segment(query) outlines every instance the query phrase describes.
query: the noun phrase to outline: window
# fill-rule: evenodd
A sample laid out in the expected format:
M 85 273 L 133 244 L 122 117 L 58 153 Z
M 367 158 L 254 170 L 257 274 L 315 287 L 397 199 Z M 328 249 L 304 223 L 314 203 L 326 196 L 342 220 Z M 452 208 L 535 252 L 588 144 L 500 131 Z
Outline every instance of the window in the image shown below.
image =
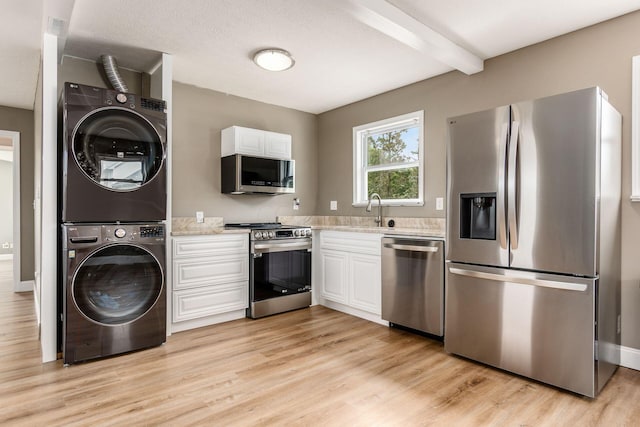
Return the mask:
M 379 193 L 383 205 L 392 206 L 423 206 L 423 110 L 407 114 L 359 126 L 353 128 L 354 156 L 354 206 L 365 206 L 371 193 Z

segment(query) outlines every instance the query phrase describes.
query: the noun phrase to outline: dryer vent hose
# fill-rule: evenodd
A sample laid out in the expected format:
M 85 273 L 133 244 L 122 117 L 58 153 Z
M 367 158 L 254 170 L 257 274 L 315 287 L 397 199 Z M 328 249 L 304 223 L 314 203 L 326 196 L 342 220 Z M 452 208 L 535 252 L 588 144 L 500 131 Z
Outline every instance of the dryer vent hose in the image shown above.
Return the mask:
M 126 84 L 120 75 L 116 61 L 115 57 L 108 55 L 101 55 L 101 60 L 102 60 L 105 72 L 111 84 L 115 90 L 122 92 L 128 92 L 128 88 Z

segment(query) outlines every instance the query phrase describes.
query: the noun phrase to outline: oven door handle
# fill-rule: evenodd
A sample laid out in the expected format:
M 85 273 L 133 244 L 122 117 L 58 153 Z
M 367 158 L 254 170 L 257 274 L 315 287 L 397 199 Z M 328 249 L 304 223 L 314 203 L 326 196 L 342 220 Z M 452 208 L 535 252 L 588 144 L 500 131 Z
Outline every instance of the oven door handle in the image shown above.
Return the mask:
M 296 250 L 311 250 L 312 246 L 311 242 L 307 241 L 302 242 L 286 243 L 257 243 L 253 245 L 253 254 L 261 253 L 278 252 Z

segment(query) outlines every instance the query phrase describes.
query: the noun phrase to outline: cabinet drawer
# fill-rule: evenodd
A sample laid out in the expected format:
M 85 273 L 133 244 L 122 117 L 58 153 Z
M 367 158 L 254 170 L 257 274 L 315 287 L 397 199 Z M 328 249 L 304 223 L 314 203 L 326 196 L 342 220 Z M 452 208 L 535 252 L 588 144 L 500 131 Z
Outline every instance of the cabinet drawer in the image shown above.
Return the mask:
M 377 233 L 341 232 L 343 231 L 321 231 L 320 236 L 320 248 L 343 251 L 362 254 L 380 255 L 381 251 L 381 241 L 382 235 Z
M 179 237 L 173 239 L 173 259 L 207 255 L 215 255 L 219 254 L 224 255 L 232 253 L 246 255 L 248 258 L 248 243 L 249 241 L 248 234 L 226 234 L 213 236 L 201 236 Z
M 219 314 L 236 310 L 245 309 L 248 307 L 248 281 L 239 282 L 201 288 L 181 290 L 173 292 L 173 321 L 177 322 Z
M 247 280 L 249 276 L 248 271 L 248 252 L 244 254 L 235 254 L 224 256 L 206 257 L 202 257 L 190 259 L 182 259 L 174 260 L 173 265 L 173 289 L 177 290 Z

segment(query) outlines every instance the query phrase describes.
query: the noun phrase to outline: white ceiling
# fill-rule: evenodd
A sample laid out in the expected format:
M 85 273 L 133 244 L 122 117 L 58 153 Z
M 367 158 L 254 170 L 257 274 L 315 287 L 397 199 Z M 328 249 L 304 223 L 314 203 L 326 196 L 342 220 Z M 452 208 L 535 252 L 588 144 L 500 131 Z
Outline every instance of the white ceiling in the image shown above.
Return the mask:
M 365 24 L 356 11 L 364 4 L 381 2 L 376 0 L 3 0 L 3 21 L 0 27 L 0 105 L 33 109 L 42 30 L 46 29 L 49 16 L 65 20 L 68 24 L 64 54 L 95 60 L 103 53 L 114 54 L 122 67 L 149 72 L 158 62 L 160 51 L 173 55 L 174 80 L 268 103 L 315 113 L 321 112 L 452 70 L 451 66 L 443 63 L 421 50 L 403 43 Z M 395 7 L 481 59 L 486 59 L 639 9 L 640 0 L 447 0 L 387 0 Z M 250 60 L 255 51 L 266 46 L 288 49 L 297 61 L 292 69 L 279 73 L 260 70 Z M 71 13 L 66 16 L 57 16 L 52 4 L 65 3 Z

